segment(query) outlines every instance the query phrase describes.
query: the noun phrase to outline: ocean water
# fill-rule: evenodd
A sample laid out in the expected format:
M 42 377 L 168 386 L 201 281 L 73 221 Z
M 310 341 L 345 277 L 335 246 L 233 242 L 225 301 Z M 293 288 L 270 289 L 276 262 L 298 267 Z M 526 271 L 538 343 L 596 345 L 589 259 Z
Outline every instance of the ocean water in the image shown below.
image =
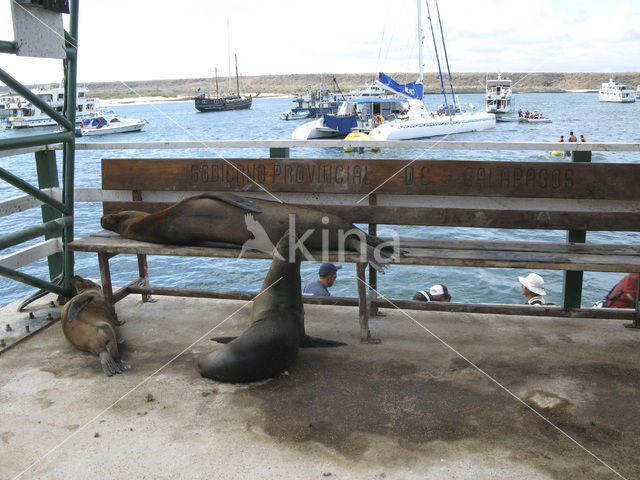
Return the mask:
M 79 142 L 109 142 L 283 139 L 289 139 L 294 128 L 304 121 L 281 121 L 277 114 L 292 107 L 291 98 L 256 98 L 250 110 L 214 113 L 198 113 L 191 102 L 176 102 L 114 106 L 114 110 L 122 116 L 147 119 L 149 123 L 142 132 L 79 139 Z M 554 141 L 561 135 L 568 137 L 570 130 L 595 142 L 640 142 L 640 102 L 632 104 L 599 103 L 595 93 L 559 93 L 555 94 L 516 94 L 516 105 L 522 109 L 537 110 L 554 121 L 549 124 L 498 123 L 493 130 L 453 135 L 447 139 L 465 141 Z M 517 277 L 529 273 L 524 270 L 410 266 L 393 265 L 378 280 L 378 290 L 388 297 L 410 299 L 416 291 L 440 282 L 447 285 L 454 301 L 524 303 Z M 270 262 L 258 261 L 168 257 L 149 257 L 151 284 L 165 286 L 259 290 Z M 291 149 L 291 157 L 341 158 L 347 156 L 373 156 L 377 158 L 495 160 L 508 161 L 559 161 L 546 152 L 516 151 L 395 150 L 383 149 L 378 153 L 348 154 L 339 148 Z M 262 157 L 269 154 L 266 148 L 255 149 L 147 150 L 76 151 L 75 186 L 100 187 L 100 160 L 106 157 L 236 157 Z M 380 227 L 379 234 L 384 235 L 385 229 L 393 228 L 402 236 L 430 238 L 489 239 L 517 239 L 565 241 L 567 232 L 426 227 Z M 605 273 L 585 272 L 582 306 L 589 306 L 603 297 L 622 275 Z M 101 204 L 97 203 L 78 203 L 76 207 L 75 237 L 80 237 L 100 229 Z M 36 185 L 37 179 L 33 154 L 0 158 L 0 166 Z M 7 234 L 41 222 L 39 208 L 0 218 L 0 228 Z M 138 270 L 134 256 L 120 256 L 111 260 L 112 276 L 115 284 L 127 284 Z M 357 296 L 354 264 L 345 264 L 331 290 L 333 295 Z M 33 292 L 35 288 L 0 277 L 0 306 Z M 640 234 L 622 232 L 590 232 L 586 238 L 590 243 L 640 243 Z M 547 300 L 561 305 L 564 272 L 560 271 L 536 271 L 544 277 L 549 294 Z M 96 254 L 75 253 L 75 274 L 93 278 L 100 278 Z M 592 162 L 640 162 L 640 153 L 595 152 Z M 47 262 L 43 259 L 20 270 L 47 279 Z M 318 263 L 303 262 L 301 270 L 303 283 L 317 278 Z M 0 131 L 0 139 L 42 133 L 47 129 Z M 460 95 L 461 104 L 483 107 L 483 95 Z M 20 191 L 0 181 L 0 200 L 20 195 Z M 427 105 L 433 107 L 442 102 L 440 97 L 433 95 L 426 98 Z M 24 247 L 16 247 L 3 251 L 2 256 Z M 62 162 L 58 151 L 59 169 Z

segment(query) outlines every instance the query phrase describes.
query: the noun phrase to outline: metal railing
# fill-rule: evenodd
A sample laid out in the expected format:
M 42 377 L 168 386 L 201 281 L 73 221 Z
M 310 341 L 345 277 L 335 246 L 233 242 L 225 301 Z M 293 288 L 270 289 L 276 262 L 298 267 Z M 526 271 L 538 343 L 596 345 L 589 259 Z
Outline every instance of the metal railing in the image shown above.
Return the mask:
M 34 149 L 39 187 L 32 185 L 4 168 L 0 168 L 0 179 L 28 194 L 42 204 L 42 224 L 0 237 L 0 248 L 7 248 L 44 235 L 45 242 L 20 253 L 24 259 L 32 259 L 40 253 L 47 253 L 50 280 L 44 280 L 17 270 L 22 262 L 0 262 L 0 275 L 63 296 L 69 296 L 71 289 L 70 281 L 73 274 L 73 255 L 66 248 L 67 243 L 73 240 L 75 133 L 77 54 L 78 22 L 78 0 L 70 0 L 69 31 L 65 31 L 66 57 L 63 62 L 65 97 L 63 116 L 5 71 L 0 68 L 0 81 L 44 112 L 61 127 L 59 132 L 3 139 L 0 143 L 0 153 L 10 155 L 21 153 L 20 149 Z M 51 144 L 59 144 L 63 152 L 63 185 L 60 193 L 55 151 L 48 148 Z M 0 53 L 15 54 L 17 50 L 16 42 L 0 41 Z M 51 245 L 55 246 L 56 252 L 50 253 Z M 58 283 L 51 280 L 57 277 L 61 278 Z M 53 192 L 62 194 L 53 196 Z

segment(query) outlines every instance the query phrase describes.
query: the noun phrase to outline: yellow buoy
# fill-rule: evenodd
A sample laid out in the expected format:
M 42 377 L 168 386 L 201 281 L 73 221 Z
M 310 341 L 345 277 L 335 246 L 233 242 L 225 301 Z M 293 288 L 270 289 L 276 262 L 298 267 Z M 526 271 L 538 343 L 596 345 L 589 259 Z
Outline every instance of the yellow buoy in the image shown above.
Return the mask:
M 364 141 L 371 140 L 370 136 L 363 132 L 351 132 L 346 136 L 345 140 L 362 140 Z M 348 153 L 353 152 L 356 148 L 350 146 L 348 147 L 344 147 L 344 151 Z M 372 147 L 371 150 L 375 152 L 379 152 L 379 147 Z M 362 152 L 364 149 L 364 147 L 358 147 L 358 150 Z

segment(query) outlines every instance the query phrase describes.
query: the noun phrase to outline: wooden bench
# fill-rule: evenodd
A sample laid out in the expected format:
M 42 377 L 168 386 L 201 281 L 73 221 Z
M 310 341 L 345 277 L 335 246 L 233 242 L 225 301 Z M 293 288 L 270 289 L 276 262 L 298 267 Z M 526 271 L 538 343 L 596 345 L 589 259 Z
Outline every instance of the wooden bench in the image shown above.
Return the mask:
M 139 159 L 102 159 L 103 210 L 105 214 L 125 210 L 157 211 L 182 198 L 206 191 L 225 191 L 265 199 L 277 198 L 288 203 L 310 205 L 338 215 L 355 224 L 369 224 L 369 233 L 376 234 L 377 225 L 394 225 L 567 230 L 568 242 L 503 241 L 403 238 L 400 245 L 406 252 L 398 264 L 565 270 L 565 287 L 563 305 L 539 307 L 520 305 L 393 301 L 394 306 L 404 308 L 513 314 L 632 319 L 638 326 L 639 310 L 581 309 L 582 271 L 640 273 L 640 244 L 608 245 L 585 243 L 586 231 L 640 232 L 640 164 L 627 164 L 568 162 L 502 162 L 438 160 L 322 159 Z M 149 295 L 180 295 L 219 298 L 251 299 L 255 293 L 170 288 L 150 285 L 146 255 L 193 256 L 235 258 L 241 250 L 153 244 L 125 239 L 105 231 L 71 242 L 70 250 L 97 253 L 106 297 L 112 304 L 132 293 L 142 294 L 145 301 Z M 371 269 L 366 283 L 366 265 L 358 262 L 358 255 L 332 252 L 329 260 L 357 263 L 358 298 L 322 297 L 305 297 L 305 302 L 359 305 L 362 340 L 370 339 L 368 317 L 370 310 L 391 305 L 391 300 L 376 297 L 377 273 Z M 118 254 L 134 254 L 138 256 L 139 278 L 114 293 L 111 281 L 109 259 Z M 271 258 L 262 252 L 247 252 L 245 258 Z

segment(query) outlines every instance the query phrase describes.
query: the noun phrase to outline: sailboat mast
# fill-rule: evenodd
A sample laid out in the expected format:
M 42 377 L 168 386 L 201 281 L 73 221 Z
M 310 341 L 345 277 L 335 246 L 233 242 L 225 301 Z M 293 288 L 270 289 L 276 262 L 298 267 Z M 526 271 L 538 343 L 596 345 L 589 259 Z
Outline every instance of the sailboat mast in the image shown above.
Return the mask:
M 227 25 L 228 55 L 228 91 L 230 94 L 232 90 L 231 87 L 231 78 L 230 57 L 230 33 L 229 22 L 229 18 L 227 18 Z
M 237 62 L 237 55 L 234 55 L 235 61 L 236 78 L 237 88 L 237 93 L 238 97 L 240 96 L 239 81 L 238 71 Z
M 221 96 L 219 94 L 218 77 L 217 72 L 217 67 L 215 67 L 215 73 L 216 91 L 216 97 L 217 97 Z
M 419 72 L 419 77 L 418 82 L 422 84 L 424 83 L 423 80 L 423 37 L 421 17 L 421 0 L 417 0 L 418 29 L 418 50 Z
M 448 73 L 448 78 L 454 105 L 456 107 L 458 106 L 457 103 L 454 90 L 448 61 L 448 57 L 445 43 L 439 10 L 438 2 L 439 1 L 435 0 L 436 6 L 439 25 L 441 36 L 443 47 L 445 60 Z
M 428 0 L 426 0 L 427 9 L 428 13 L 428 17 L 431 29 L 432 36 L 435 54 L 437 62 L 439 72 L 439 76 L 441 85 L 441 92 L 444 97 L 445 106 L 448 105 L 446 93 L 444 86 L 442 75 L 441 67 L 439 57 L 438 50 L 435 37 L 432 20 L 431 19 L 430 10 Z

